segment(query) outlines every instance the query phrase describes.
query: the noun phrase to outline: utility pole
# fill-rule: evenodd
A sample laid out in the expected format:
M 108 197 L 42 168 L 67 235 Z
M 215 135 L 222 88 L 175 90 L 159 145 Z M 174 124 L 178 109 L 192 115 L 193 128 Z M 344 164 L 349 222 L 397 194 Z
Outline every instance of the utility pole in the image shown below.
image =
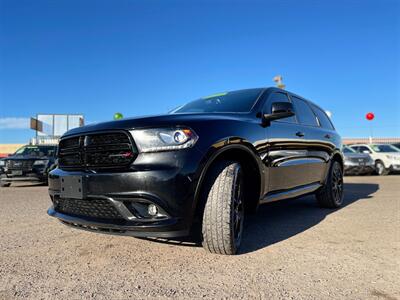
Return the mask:
M 280 75 L 278 75 L 274 77 L 273 80 L 276 84 L 277 87 L 283 89 L 285 89 L 286 85 L 283 82 L 283 77 Z

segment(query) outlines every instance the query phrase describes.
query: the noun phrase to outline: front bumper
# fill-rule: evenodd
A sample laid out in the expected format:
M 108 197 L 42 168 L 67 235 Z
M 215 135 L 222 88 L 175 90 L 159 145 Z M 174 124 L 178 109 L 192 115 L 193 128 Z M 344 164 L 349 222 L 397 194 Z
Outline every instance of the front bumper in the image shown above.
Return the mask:
M 373 173 L 375 170 L 375 166 L 371 165 L 366 165 L 368 166 L 345 166 L 345 174 L 364 174 Z
M 400 163 L 396 163 L 398 164 L 393 164 L 390 166 L 390 170 L 396 172 L 400 172 Z
M 182 151 L 177 158 L 177 153 L 150 153 L 137 158 L 134 165 L 128 170 L 116 172 L 68 171 L 56 169 L 49 173 L 49 194 L 54 204 L 47 210 L 49 215 L 58 219 L 65 224 L 80 229 L 104 233 L 145 237 L 156 237 L 171 238 L 189 235 L 193 217 L 194 195 L 197 182 L 195 171 L 198 167 L 196 156 L 199 160 L 201 155 L 190 155 L 188 151 Z M 82 178 L 82 194 L 69 199 L 62 190 L 62 180 L 68 177 Z M 154 217 L 141 213 L 137 208 L 138 204 L 142 205 L 155 204 L 161 214 Z M 66 206 L 60 206 L 60 199 L 64 203 L 71 203 Z M 191 163 L 186 163 L 189 158 Z M 70 210 L 64 210 L 67 206 Z M 193 154 L 194 149 L 190 149 Z M 150 167 L 148 162 L 152 162 Z
M 345 161 L 344 168 L 345 174 L 364 174 L 371 173 L 375 171 L 375 165 L 372 163 L 367 163 L 361 164 L 357 162 L 347 161 Z

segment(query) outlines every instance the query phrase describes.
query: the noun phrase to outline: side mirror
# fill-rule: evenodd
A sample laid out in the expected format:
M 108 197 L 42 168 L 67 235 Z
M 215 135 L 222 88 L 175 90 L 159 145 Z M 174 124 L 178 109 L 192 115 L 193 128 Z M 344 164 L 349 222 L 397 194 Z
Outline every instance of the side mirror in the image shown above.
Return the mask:
M 368 150 L 363 150 L 362 153 L 366 154 L 370 154 L 371 152 Z
M 285 118 L 290 117 L 294 115 L 292 103 L 286 102 L 274 102 L 276 103 L 272 103 L 271 112 L 270 114 L 264 114 L 263 116 L 264 120 L 269 121 Z

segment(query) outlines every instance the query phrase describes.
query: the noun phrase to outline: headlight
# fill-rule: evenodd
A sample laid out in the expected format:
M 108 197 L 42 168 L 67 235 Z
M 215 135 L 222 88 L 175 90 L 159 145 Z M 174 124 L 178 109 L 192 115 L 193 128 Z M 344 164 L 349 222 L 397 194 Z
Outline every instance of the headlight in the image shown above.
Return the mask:
M 33 165 L 35 166 L 36 165 L 47 165 L 49 161 L 50 160 L 36 160 Z
M 0 160 L 0 167 L 6 166 L 5 165 L 5 161 L 4 160 Z
M 130 132 L 134 139 L 136 144 L 138 147 L 140 152 L 149 152 L 166 151 L 182 149 L 191 147 L 195 144 L 198 139 L 198 137 L 194 131 L 188 128 L 156 128 L 152 129 L 132 130 Z

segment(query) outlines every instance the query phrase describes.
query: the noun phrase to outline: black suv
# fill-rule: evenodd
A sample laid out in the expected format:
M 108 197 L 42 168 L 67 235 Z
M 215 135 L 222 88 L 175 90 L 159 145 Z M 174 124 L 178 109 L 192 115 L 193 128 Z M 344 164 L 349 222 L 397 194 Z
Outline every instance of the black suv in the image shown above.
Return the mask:
M 317 201 L 322 207 L 337 208 L 343 203 L 343 161 L 341 140 L 330 120 L 321 108 L 297 95 L 277 88 L 256 88 L 216 94 L 193 101 L 178 108 L 166 115 L 120 120 L 73 129 L 63 136 L 59 145 L 59 166 L 49 174 L 49 192 L 53 204 L 47 213 L 74 227 L 97 232 L 147 237 L 175 238 L 196 232 L 200 233 L 203 245 L 210 253 L 233 254 L 237 252 L 242 239 L 244 218 L 247 213 L 255 212 L 259 204 L 315 193 Z
M 0 163 L 0 187 L 6 187 L 10 186 L 12 182 L 21 181 L 27 181 L 47 183 L 47 177 L 50 170 L 54 169 L 56 160 L 57 146 L 53 145 L 41 145 L 37 146 L 33 145 L 27 145 L 19 149 L 13 154 L 8 157 L 1 160 Z

